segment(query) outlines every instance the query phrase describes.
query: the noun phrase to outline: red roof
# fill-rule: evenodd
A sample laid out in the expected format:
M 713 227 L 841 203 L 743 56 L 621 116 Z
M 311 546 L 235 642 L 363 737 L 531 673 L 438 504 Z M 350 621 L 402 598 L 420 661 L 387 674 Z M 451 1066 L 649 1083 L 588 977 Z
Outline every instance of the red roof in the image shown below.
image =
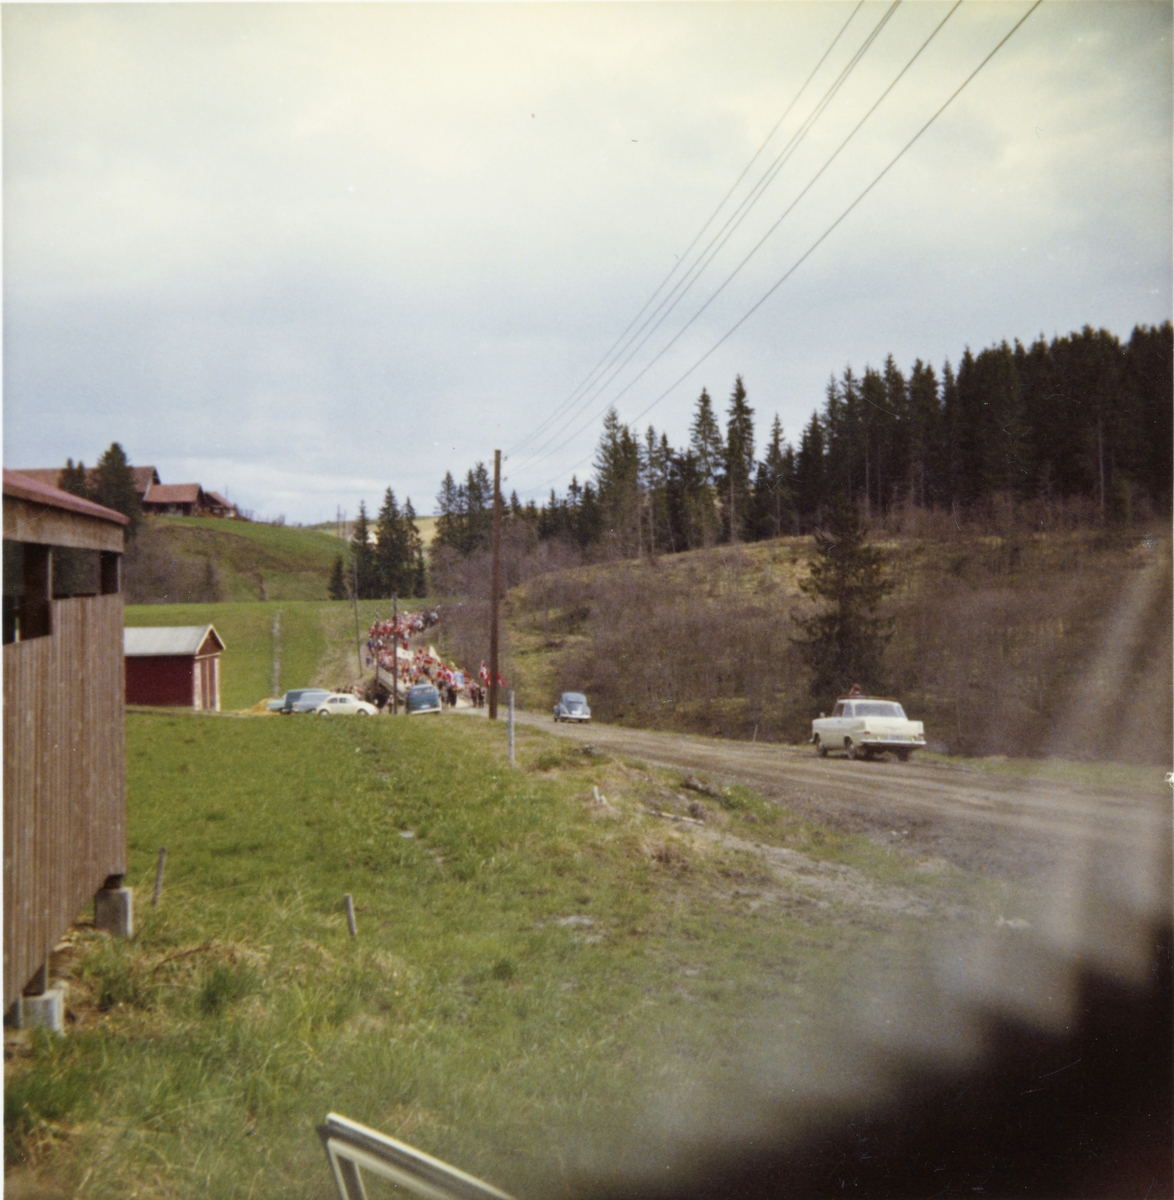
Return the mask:
M 152 484 L 142 499 L 143 504 L 194 504 L 199 502 L 202 492 L 201 484 L 196 483 L 170 485 Z
M 113 510 L 76 496 L 23 474 L 4 468 L 3 473 L 3 494 L 38 504 L 69 511 L 123 525 L 129 524 L 129 519 L 124 515 Z

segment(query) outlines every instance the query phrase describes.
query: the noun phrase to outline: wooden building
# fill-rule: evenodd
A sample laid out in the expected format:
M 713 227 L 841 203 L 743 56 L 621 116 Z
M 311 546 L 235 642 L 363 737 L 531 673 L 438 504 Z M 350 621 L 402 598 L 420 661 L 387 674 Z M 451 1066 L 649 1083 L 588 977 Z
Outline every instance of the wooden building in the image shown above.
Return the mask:
M 208 507 L 205 494 L 200 484 L 194 483 L 163 485 L 152 483 L 141 498 L 141 506 L 144 514 L 191 516 L 205 515 Z
M 198 626 L 128 628 L 124 630 L 126 703 L 139 705 L 189 707 L 199 710 L 220 711 L 220 679 L 219 660 L 224 644 L 212 625 Z
M 150 486 L 160 484 L 160 479 L 155 466 L 131 466 L 130 470 L 134 483 L 135 490 L 141 502 Z M 36 468 L 34 469 L 21 469 L 19 473 L 35 480 L 55 487 L 59 486 L 62 468 Z M 95 466 L 86 470 L 87 485 L 91 490 L 97 487 L 98 470 Z
M 24 990 L 43 991 L 49 954 L 62 935 L 101 889 L 119 891 L 126 866 L 125 736 L 120 571 L 126 517 L 16 472 L 3 470 L 3 503 L 4 1003 L 6 1012 Z

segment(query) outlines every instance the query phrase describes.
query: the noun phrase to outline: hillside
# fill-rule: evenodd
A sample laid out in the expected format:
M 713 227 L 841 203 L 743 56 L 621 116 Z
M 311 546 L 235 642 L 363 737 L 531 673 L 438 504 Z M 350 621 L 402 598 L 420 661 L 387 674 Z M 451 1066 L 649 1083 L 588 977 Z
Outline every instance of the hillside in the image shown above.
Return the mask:
M 1171 668 L 1171 559 L 1168 533 L 1075 532 L 922 538 L 906 537 L 878 541 L 895 588 L 882 609 L 893 625 L 884 660 L 890 689 L 926 725 L 931 744 L 950 753 L 1032 755 L 1153 762 L 1169 760 Z M 640 727 L 794 743 L 808 737 L 811 718 L 834 698 L 812 698 L 794 641 L 794 616 L 810 606 L 797 588 L 811 551 L 810 538 L 785 538 L 749 546 L 721 547 L 659 558 L 654 564 L 629 560 L 538 575 L 508 595 L 506 675 L 525 708 L 545 709 L 562 689 L 586 690 L 599 719 Z M 449 610 L 448 646 L 475 653 L 485 606 L 468 601 Z
M 166 603 L 219 600 L 228 601 L 267 600 L 325 600 L 331 570 L 340 548 L 337 538 L 319 530 L 207 518 L 159 517 L 148 520 L 126 558 L 126 590 L 129 603 Z

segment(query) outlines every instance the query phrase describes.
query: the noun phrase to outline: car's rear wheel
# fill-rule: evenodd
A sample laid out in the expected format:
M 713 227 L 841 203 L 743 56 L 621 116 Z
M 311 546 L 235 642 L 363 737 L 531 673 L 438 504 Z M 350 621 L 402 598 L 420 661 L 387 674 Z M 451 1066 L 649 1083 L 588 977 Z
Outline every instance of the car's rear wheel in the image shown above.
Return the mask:
M 359 709 L 356 715 L 366 716 L 371 715 L 364 709 Z
M 902 762 L 908 762 L 910 758 L 910 751 L 907 749 L 899 749 L 895 751 L 897 759 Z
M 856 745 L 850 737 L 845 740 L 845 747 L 848 758 L 853 761 L 857 760 L 859 753 Z

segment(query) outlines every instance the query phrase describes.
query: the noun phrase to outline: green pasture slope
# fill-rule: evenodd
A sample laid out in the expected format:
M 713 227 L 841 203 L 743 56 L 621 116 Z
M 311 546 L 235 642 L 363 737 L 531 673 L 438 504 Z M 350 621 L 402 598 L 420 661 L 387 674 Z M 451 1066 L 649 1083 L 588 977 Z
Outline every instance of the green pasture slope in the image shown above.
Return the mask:
M 126 606 L 125 621 L 126 627 L 213 624 L 227 645 L 221 661 L 222 708 L 227 711 L 240 711 L 271 695 L 274 657 L 274 616 L 279 612 L 280 671 L 277 695 L 290 688 L 308 686 L 318 678 L 330 660 L 329 652 L 354 647 L 354 609 L 347 601 L 253 601 L 227 603 Z M 363 640 L 373 619 L 391 614 L 391 601 L 364 601 L 359 604 L 360 635 Z M 337 681 L 329 677 L 321 681 L 328 685 Z
M 785 904 L 760 911 L 749 898 L 765 880 L 751 842 L 784 845 L 850 866 L 878 887 L 896 886 L 927 901 L 984 907 L 974 887 L 951 874 L 923 875 L 867 841 L 818 828 L 740 790 L 704 802 L 707 827 L 742 838 L 730 843 L 656 818 L 645 805 L 680 786 L 680 777 L 608 758 L 527 729 L 519 732 L 519 769 L 506 765 L 503 727 L 470 717 L 282 720 L 153 711 L 128 715 L 129 882 L 139 895 L 136 937 L 122 942 L 80 926 L 54 969 L 70 978 L 71 1033 L 33 1036 L 8 1062 L 5 1114 L 10 1185 L 63 1196 L 322 1198 L 332 1187 L 313 1125 L 332 1109 L 416 1144 L 524 1198 L 570 1195 L 580 1170 L 619 1163 L 645 1110 L 679 1106 L 715 1077 L 737 1088 L 748 1062 L 760 1073 L 773 1055 L 805 1045 L 848 970 L 926 934 L 926 918 L 841 905 Z M 161 906 L 147 903 L 159 846 L 169 848 Z M 342 894 L 354 894 L 359 934 L 348 938 Z M 593 786 L 610 798 L 610 809 L 591 803 Z M 655 1137 L 640 1152 L 658 1154 Z
M 326 598 L 330 574 L 341 547 L 337 538 L 321 530 L 268 525 L 264 523 L 205 518 L 162 517 L 152 518 L 152 527 L 164 531 L 171 551 L 186 558 L 214 561 L 229 599 L 239 601 L 260 599 L 319 600 Z

